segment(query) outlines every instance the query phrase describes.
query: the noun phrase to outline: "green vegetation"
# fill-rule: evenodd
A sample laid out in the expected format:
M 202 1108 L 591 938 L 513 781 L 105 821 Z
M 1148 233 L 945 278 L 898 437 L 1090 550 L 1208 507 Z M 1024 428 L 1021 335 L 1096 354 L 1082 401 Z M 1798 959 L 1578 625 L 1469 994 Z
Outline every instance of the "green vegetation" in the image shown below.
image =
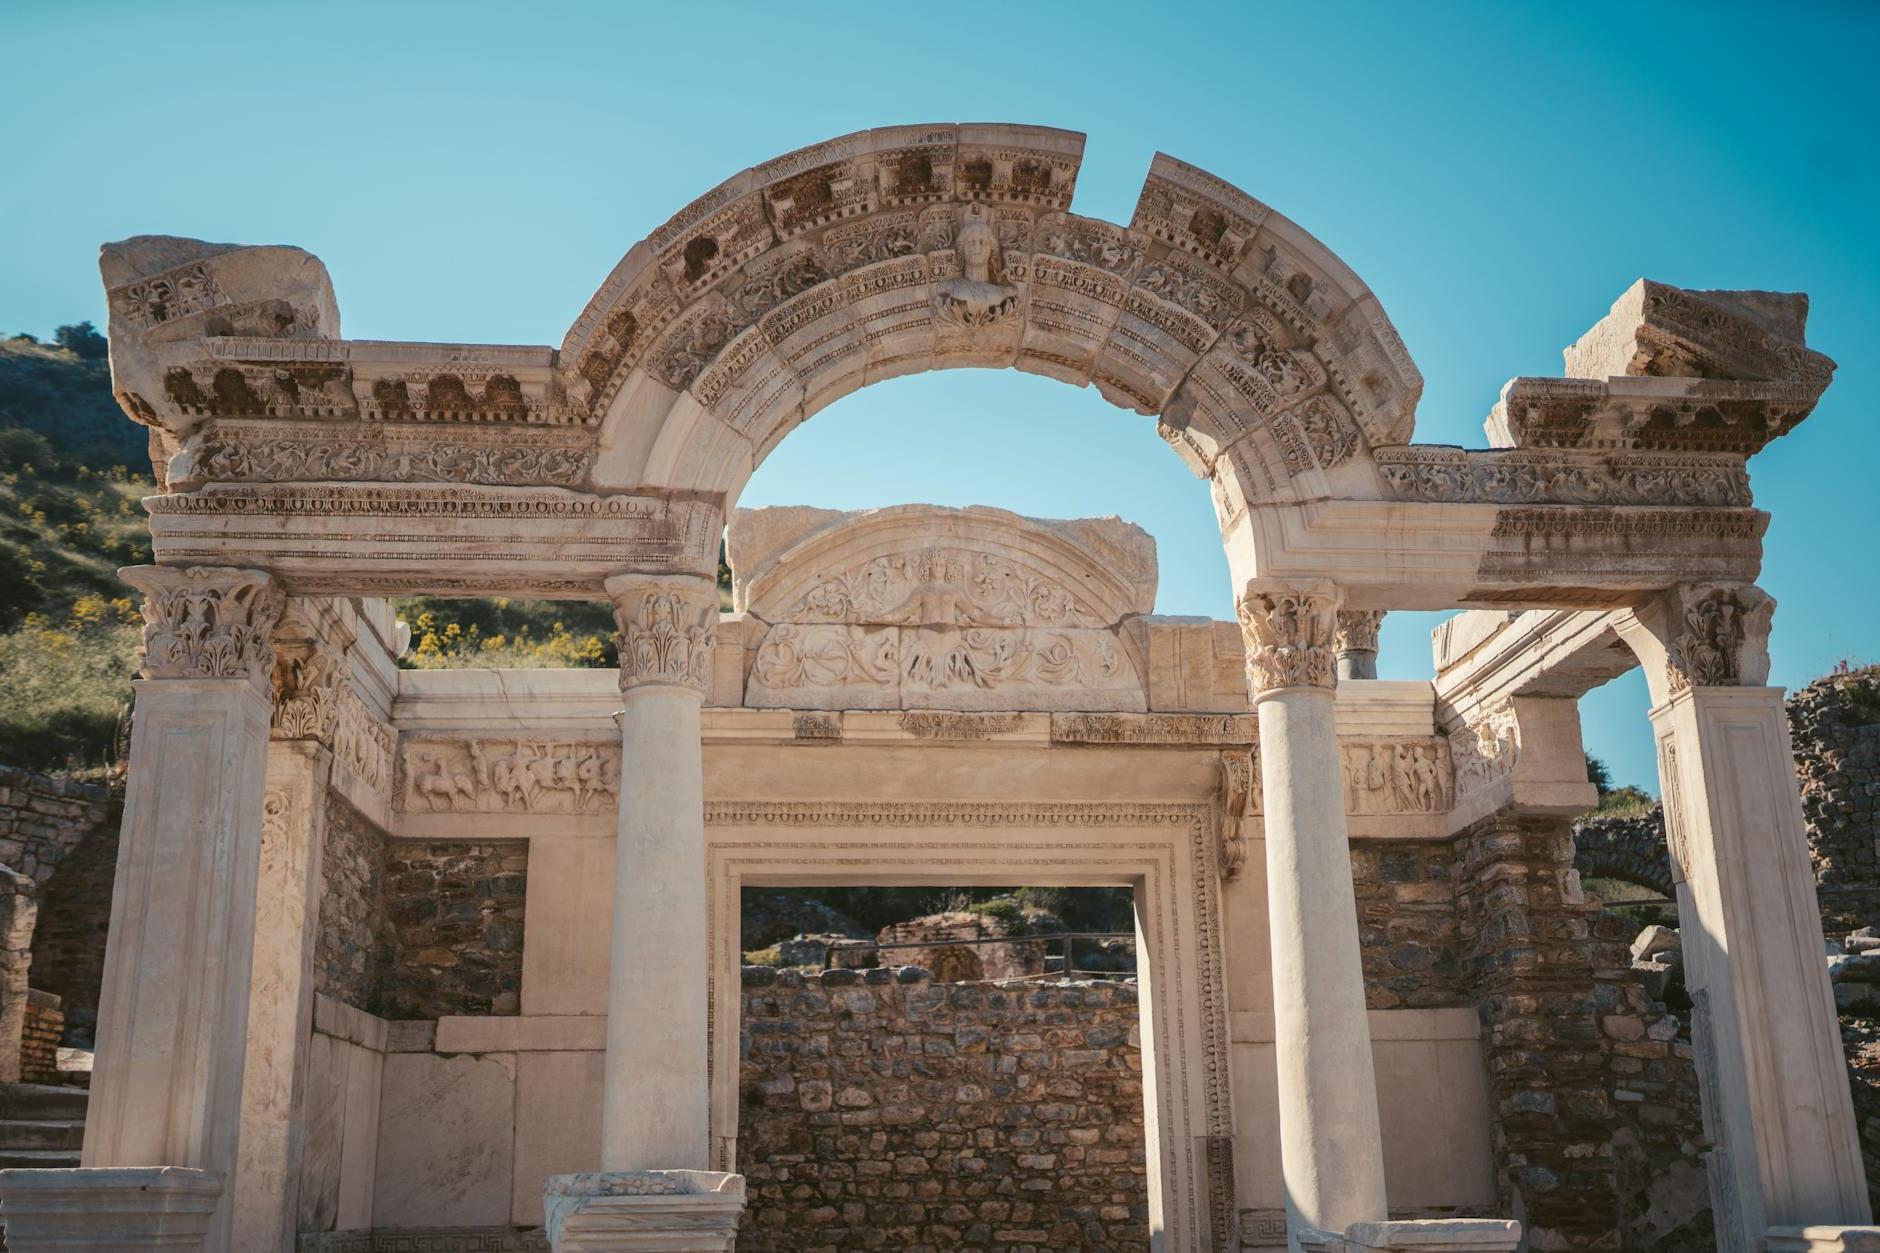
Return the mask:
M 1638 786 L 1628 784 L 1615 786 L 1612 782 L 1610 770 L 1601 759 L 1588 752 L 1585 757 L 1589 782 L 1595 785 L 1598 795 L 1598 803 L 1592 813 L 1603 816 L 1628 817 L 1642 815 L 1657 807 L 1657 800 Z

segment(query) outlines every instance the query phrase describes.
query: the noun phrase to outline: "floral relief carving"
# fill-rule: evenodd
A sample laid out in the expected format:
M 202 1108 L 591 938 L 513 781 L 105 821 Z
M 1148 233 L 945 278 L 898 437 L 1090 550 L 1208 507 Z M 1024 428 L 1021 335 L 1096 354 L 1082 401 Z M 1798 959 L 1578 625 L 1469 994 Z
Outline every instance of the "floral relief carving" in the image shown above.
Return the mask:
M 284 607 L 284 597 L 270 575 L 262 571 L 223 567 L 197 566 L 190 567 L 140 566 L 120 571 L 122 578 L 143 593 L 144 640 L 139 669 L 146 679 L 247 678 L 265 693 L 272 678 L 275 657 L 270 637 Z
M 674 575 L 654 580 L 629 575 L 607 579 L 607 591 L 614 599 L 614 613 L 620 633 L 620 679 L 623 692 L 642 686 L 661 685 L 688 687 L 703 692 L 708 682 L 718 614 L 716 586 L 708 579 Z
M 1220 813 L 1220 871 L 1222 879 L 1230 881 L 1238 877 L 1245 865 L 1248 854 L 1248 842 L 1245 827 L 1247 819 L 1259 813 L 1261 808 L 1261 786 L 1257 749 L 1229 749 L 1221 752 Z
M 1373 450 L 1388 494 L 1399 500 L 1515 504 L 1540 502 L 1625 505 L 1746 506 L 1750 503 L 1749 481 L 1741 458 L 1696 456 L 1672 458 L 1528 450 L 1469 451 L 1437 446 L 1399 446 Z
M 1379 646 L 1379 633 L 1386 611 L 1381 609 L 1364 610 L 1339 610 L 1336 620 L 1335 651 L 1340 654 L 1355 652 L 1377 653 Z
M 992 626 L 1038 625 L 1096 627 L 1109 625 L 1072 591 L 997 554 L 947 546 L 934 546 L 880 556 L 818 583 L 794 603 L 787 616 L 793 621 Z
M 497 485 L 574 487 L 585 481 L 595 453 L 591 444 L 539 444 L 521 441 L 469 443 L 420 438 L 395 440 L 371 439 L 264 437 L 212 429 L 191 444 L 171 465 L 170 479 L 180 482 L 199 479 L 229 482 L 361 481 L 479 483 Z
M 1339 597 L 1331 583 L 1315 580 L 1293 585 L 1250 585 L 1237 608 L 1246 648 L 1249 678 L 1256 692 L 1303 686 L 1331 688 L 1335 681 L 1334 633 Z
M 1755 588 L 1716 587 L 1678 590 L 1683 612 L 1679 628 L 1667 645 L 1666 667 L 1669 690 L 1674 694 L 1692 687 L 1735 686 L 1742 682 L 1743 652 L 1750 639 L 1749 618 L 1770 603 L 1766 594 Z
M 274 703 L 271 721 L 274 739 L 315 739 L 331 744 L 337 724 L 341 690 L 350 687 L 341 655 L 318 643 L 305 646 L 277 647 L 274 680 Z
M 613 810 L 618 801 L 620 756 L 614 744 L 536 740 L 450 740 L 419 738 L 402 743 L 398 805 L 407 812 L 603 813 Z
M 205 264 L 196 262 L 128 284 L 113 293 L 115 309 L 141 327 L 149 327 L 224 304 L 226 299 Z

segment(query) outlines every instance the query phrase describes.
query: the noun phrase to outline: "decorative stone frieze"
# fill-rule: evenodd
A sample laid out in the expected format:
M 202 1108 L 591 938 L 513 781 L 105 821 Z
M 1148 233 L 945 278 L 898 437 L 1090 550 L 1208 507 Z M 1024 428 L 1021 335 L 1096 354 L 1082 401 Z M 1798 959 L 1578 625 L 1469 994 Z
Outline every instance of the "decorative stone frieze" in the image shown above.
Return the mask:
M 1495 446 L 1529 448 L 1567 448 L 1751 455 L 1807 418 L 1819 397 L 1821 388 L 1786 382 L 1745 382 L 1704 378 L 1617 378 L 1602 380 L 1521 377 L 1509 381 L 1484 427 Z
M 270 635 L 284 608 L 284 597 L 271 576 L 263 571 L 218 567 L 139 566 L 122 569 L 119 576 L 143 594 L 144 639 L 139 668 L 144 679 L 246 678 L 265 691 L 272 680 L 275 659 Z
M 1748 477 L 1740 457 L 1700 454 L 1675 456 L 1550 449 L 1467 450 L 1448 446 L 1418 445 L 1378 448 L 1373 453 L 1388 498 L 1402 501 L 1468 503 L 1741 507 L 1751 504 Z
M 620 747 L 614 742 L 560 741 L 548 738 L 484 738 L 462 739 L 407 735 L 400 740 L 396 807 L 406 812 L 550 813 L 570 814 L 611 812 L 619 801 Z
M 1454 786 L 1451 763 L 1451 742 L 1441 736 L 1372 741 L 1341 739 L 1340 748 L 1349 815 L 1406 814 L 1437 814 L 1447 812 L 1453 802 Z
M 1246 645 L 1249 679 L 1256 694 L 1291 687 L 1332 687 L 1335 682 L 1335 635 L 1338 606 L 1342 598 L 1336 587 L 1327 580 L 1302 580 L 1295 583 L 1250 582 L 1236 607 Z
M 619 653 L 621 686 L 624 693 L 645 686 L 680 686 L 704 692 L 709 680 L 711 654 L 719 612 L 717 589 L 711 580 L 700 577 L 620 575 L 606 580 L 620 634 Z

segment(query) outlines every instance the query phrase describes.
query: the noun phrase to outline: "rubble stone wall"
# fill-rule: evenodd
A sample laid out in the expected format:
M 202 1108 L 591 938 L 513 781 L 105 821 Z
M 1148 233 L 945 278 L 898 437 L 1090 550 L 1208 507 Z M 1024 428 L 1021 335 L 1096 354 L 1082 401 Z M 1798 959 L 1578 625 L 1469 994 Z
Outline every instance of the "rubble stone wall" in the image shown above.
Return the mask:
M 385 837 L 368 819 L 336 794 L 329 791 L 321 856 L 322 890 L 320 898 L 315 966 L 317 992 L 367 1012 L 378 1013 L 384 1003 L 392 936 L 385 911 L 384 882 Z
M 389 949 L 380 1016 L 395 1019 L 430 1019 L 454 1015 L 514 1015 L 520 1012 L 524 904 L 528 866 L 527 841 L 439 842 L 397 840 L 384 843 L 384 910 L 389 929 Z
M 110 790 L 102 785 L 45 775 L 0 765 L 0 864 L 32 878 L 42 889 L 49 882 L 59 863 L 110 815 Z
M 1454 1007 L 1472 1003 L 1464 983 L 1458 944 L 1456 889 L 1453 880 L 1456 852 L 1449 843 L 1353 840 L 1352 859 L 1368 1008 L 1378 1009 Z
M 60 1075 L 57 1064 L 57 1054 L 63 1037 L 64 1015 L 59 997 L 35 989 L 30 993 L 26 1005 L 20 1048 L 19 1078 L 22 1082 L 48 1084 L 69 1082 L 69 1077 Z
M 1851 673 L 1825 676 L 1793 694 L 1786 703 L 1810 845 L 1825 914 L 1848 926 L 1880 924 L 1880 666 Z
M 1137 991 L 1135 983 L 936 983 L 921 969 L 833 970 L 814 977 L 749 966 L 744 971 L 739 1159 L 752 1195 L 738 1242 L 741 1253 L 876 1247 L 915 1252 L 964 1249 L 1141 1249 L 1147 1244 L 1147 1191 Z

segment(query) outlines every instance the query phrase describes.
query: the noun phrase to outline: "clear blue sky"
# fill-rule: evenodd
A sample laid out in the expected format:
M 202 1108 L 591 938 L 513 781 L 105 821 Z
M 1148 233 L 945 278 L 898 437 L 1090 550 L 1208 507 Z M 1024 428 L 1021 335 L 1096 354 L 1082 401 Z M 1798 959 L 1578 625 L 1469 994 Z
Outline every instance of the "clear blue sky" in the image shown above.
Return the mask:
M 304 245 L 329 264 L 349 336 L 555 344 L 618 256 L 675 210 L 732 172 L 798 146 L 867 126 L 942 120 L 1027 121 L 1090 135 L 1075 208 L 1125 222 L 1155 149 L 1203 166 L 1275 206 L 1327 242 L 1378 292 L 1427 379 L 1417 438 L 1480 446 L 1482 419 L 1510 375 L 1559 373 L 1559 352 L 1641 274 L 1685 286 L 1801 289 L 1814 297 L 1809 342 L 1840 361 L 1838 380 L 1810 421 L 1752 463 L 1758 503 L 1773 512 L 1763 583 L 1778 598 L 1773 680 L 1794 687 L 1846 657 L 1880 661 L 1877 335 L 1880 331 L 1879 6 L 1847 4 L 1232 4 L 660 5 L 122 3 L 0 3 L 0 329 L 49 333 L 58 322 L 104 320 L 95 246 L 137 232 Z M 1161 542 L 1163 612 L 1229 615 L 1231 597 L 1207 496 L 1141 420 L 1074 388 L 1011 372 L 957 372 L 901 380 L 843 399 L 787 440 L 751 483 L 745 504 L 987 503 L 1054 517 L 1117 513 L 1144 524 Z M 1656 788 L 1637 672 L 1586 700 L 1588 740 L 1620 776 Z M 1402 614 L 1386 624 L 1385 676 L 1427 677 L 1429 615 Z

